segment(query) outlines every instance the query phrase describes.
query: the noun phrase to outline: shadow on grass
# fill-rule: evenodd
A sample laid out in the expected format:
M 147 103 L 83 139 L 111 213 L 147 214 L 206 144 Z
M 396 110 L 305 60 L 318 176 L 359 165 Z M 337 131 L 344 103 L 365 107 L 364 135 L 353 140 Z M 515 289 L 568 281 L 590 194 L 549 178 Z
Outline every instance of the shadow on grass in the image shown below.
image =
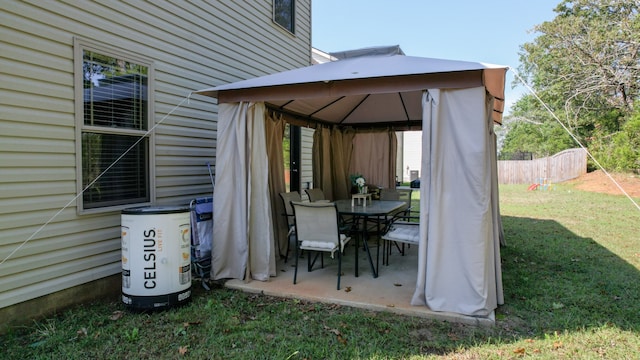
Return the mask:
M 515 315 L 536 335 L 555 331 L 584 329 L 606 325 L 612 325 L 624 330 L 640 331 L 640 270 L 592 239 L 578 236 L 557 222 L 550 220 L 503 216 L 503 224 L 508 245 L 501 250 L 505 305 L 498 309 L 498 319 L 507 319 Z

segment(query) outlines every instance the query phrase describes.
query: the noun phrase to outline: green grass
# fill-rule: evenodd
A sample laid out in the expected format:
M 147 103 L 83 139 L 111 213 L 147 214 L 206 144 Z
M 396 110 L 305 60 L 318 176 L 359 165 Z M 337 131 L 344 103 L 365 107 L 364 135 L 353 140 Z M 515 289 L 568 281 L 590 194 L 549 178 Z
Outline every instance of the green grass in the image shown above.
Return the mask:
M 195 283 L 192 301 L 184 306 L 150 314 L 128 312 L 117 297 L 72 308 L 54 317 L 38 321 L 29 326 L 12 329 L 0 339 L 4 359 L 165 359 L 180 358 L 203 359 L 376 359 L 420 358 L 503 359 L 517 358 L 568 359 L 634 359 L 640 353 L 640 212 L 624 197 L 578 191 L 567 185 L 558 185 L 551 191 L 527 191 L 525 186 L 501 186 L 501 209 L 507 245 L 501 250 L 505 304 L 496 311 L 496 327 L 485 328 L 361 310 L 352 308 L 251 294 L 220 288 L 204 291 Z

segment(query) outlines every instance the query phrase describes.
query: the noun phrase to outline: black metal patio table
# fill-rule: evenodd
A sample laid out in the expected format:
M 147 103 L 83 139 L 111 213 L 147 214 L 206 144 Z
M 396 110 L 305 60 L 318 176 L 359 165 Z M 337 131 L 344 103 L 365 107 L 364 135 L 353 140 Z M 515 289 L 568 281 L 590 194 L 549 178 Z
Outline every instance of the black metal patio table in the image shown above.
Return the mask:
M 387 200 L 373 200 L 365 205 L 352 202 L 351 198 L 343 200 L 336 200 L 335 203 L 340 215 L 350 215 L 356 218 L 362 218 L 363 223 L 362 226 L 363 244 L 365 248 L 374 278 L 378 278 L 378 271 L 380 247 L 379 224 L 378 227 L 377 248 L 376 265 L 374 266 L 368 243 L 367 221 L 369 217 L 378 217 L 387 216 L 392 214 L 407 204 L 403 201 Z M 356 244 L 355 271 L 355 276 L 358 277 L 358 237 L 356 237 L 355 246 Z

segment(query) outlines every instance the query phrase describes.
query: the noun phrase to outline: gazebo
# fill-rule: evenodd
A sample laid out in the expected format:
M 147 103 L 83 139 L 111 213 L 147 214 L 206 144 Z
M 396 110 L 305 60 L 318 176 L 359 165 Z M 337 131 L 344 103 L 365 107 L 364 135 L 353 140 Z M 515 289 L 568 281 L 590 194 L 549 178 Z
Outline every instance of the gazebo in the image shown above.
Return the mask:
M 347 185 L 335 180 L 347 175 L 339 159 L 344 158 L 355 135 L 365 133 L 415 129 L 422 129 L 422 155 L 420 213 L 420 238 L 416 288 L 411 303 L 417 306 L 427 306 L 432 310 L 492 318 L 498 305 L 503 303 L 500 255 L 502 233 L 498 200 L 496 141 L 492 126 L 501 123 L 504 104 L 504 89 L 507 67 L 473 62 L 414 57 L 384 52 L 376 55 L 357 56 L 200 90 L 193 93 L 218 98 L 218 139 L 216 153 L 216 210 L 214 217 L 212 279 L 228 278 L 266 281 L 277 274 L 275 266 L 278 226 L 276 205 L 278 187 L 274 175 L 280 170 L 277 159 L 279 136 L 283 122 L 316 127 L 314 138 L 314 175 L 335 198 L 347 195 Z

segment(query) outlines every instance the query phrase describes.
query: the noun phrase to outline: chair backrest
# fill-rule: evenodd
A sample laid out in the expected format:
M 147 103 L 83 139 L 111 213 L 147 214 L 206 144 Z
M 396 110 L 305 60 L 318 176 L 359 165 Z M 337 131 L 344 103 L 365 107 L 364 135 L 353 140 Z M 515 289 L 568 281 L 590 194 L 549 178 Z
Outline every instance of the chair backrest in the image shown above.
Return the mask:
M 412 190 L 410 189 L 381 189 L 380 194 L 380 200 L 393 200 L 404 201 L 406 205 L 404 206 L 402 210 L 406 210 L 410 208 L 411 204 Z
M 297 202 L 301 202 L 301 194 L 297 191 L 290 192 L 284 192 L 279 194 L 283 202 L 283 205 L 288 224 L 293 226 L 294 222 L 293 217 L 294 213 L 291 204 L 292 201 Z
M 304 241 L 327 242 L 334 244 L 339 244 L 338 213 L 335 203 L 325 202 L 292 202 L 295 220 L 296 232 L 298 241 Z
M 312 189 L 305 189 L 305 191 L 309 197 L 309 201 L 313 202 L 321 200 L 326 200 L 323 190 L 319 188 L 316 188 Z

